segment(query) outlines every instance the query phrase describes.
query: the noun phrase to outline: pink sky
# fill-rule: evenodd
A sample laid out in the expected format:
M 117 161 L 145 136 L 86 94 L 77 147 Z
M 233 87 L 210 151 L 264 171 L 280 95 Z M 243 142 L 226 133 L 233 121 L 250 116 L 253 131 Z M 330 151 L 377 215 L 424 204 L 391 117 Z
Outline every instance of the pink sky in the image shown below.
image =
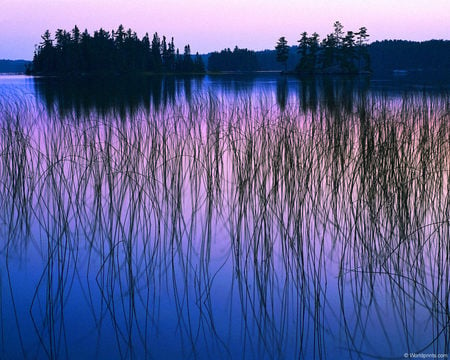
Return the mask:
M 286 36 L 290 45 L 295 44 L 303 30 L 311 33 L 315 31 L 323 36 L 332 31 L 332 23 L 338 19 L 344 26 L 344 30 L 356 30 L 362 26 L 367 26 L 371 41 L 386 39 L 424 40 L 433 39 L 450 39 L 450 0 L 333 0 L 193 0 L 189 1 L 175 0 L 108 0 L 0 0 L 0 58 L 20 59 L 32 59 L 34 45 L 40 42 L 40 35 L 47 29 L 54 33 L 57 28 L 71 30 L 76 23 L 81 30 L 87 28 L 91 33 L 101 27 L 107 30 L 116 29 L 119 24 L 132 28 L 141 37 L 147 32 L 152 35 L 156 30 L 159 34 L 175 38 L 175 45 L 181 49 L 185 44 L 189 43 L 193 52 L 204 53 L 229 47 L 239 46 L 257 50 L 272 49 L 279 36 Z

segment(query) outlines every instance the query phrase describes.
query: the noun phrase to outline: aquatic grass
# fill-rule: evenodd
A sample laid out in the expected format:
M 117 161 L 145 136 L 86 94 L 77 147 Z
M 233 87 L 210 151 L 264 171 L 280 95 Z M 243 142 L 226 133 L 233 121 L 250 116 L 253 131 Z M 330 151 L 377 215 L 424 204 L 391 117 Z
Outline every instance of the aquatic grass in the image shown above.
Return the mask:
M 188 357 L 220 354 L 269 357 L 327 358 L 343 333 L 347 352 L 361 355 L 384 356 L 383 349 L 370 335 L 375 324 L 383 331 L 380 335 L 392 354 L 408 351 L 448 352 L 448 274 L 450 134 L 447 95 L 410 94 L 393 99 L 376 94 L 357 97 L 340 107 L 335 101 L 307 109 L 287 101 L 282 111 L 266 99 L 239 96 L 232 101 L 212 95 L 193 96 L 190 102 L 134 110 L 130 113 L 107 109 L 98 113 L 47 113 L 31 104 L 15 109 L 3 109 L 0 133 L 2 224 L 2 253 L 6 262 L 36 251 L 44 264 L 29 309 L 40 346 L 21 343 L 24 354 L 31 347 L 36 356 L 69 357 L 73 347 L 68 329 L 67 310 L 73 307 L 72 288 L 81 287 L 98 342 L 96 356 L 104 352 L 100 343 L 112 331 L 120 358 L 159 357 L 158 343 L 168 336 L 163 324 L 171 308 L 173 330 L 179 340 L 177 355 Z M 428 316 L 430 335 L 423 339 L 416 336 L 423 323 L 422 313 Z M 16 315 L 16 328 L 19 338 L 29 333 Z M 226 304 L 229 324 L 223 324 L 218 303 Z M 20 297 L 10 279 L 10 298 Z M 394 323 L 386 322 L 386 310 Z M 8 274 L 16 271 L 8 265 Z

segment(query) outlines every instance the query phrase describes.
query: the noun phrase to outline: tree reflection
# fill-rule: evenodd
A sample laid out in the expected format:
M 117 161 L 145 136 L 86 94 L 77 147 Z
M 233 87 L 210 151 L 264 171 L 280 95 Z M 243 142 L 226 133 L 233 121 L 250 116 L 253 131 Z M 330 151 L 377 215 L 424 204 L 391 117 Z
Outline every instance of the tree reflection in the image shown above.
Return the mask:
M 401 99 L 355 92 L 329 83 L 323 94 L 311 83 L 302 83 L 298 103 L 286 102 L 283 110 L 262 102 L 255 108 L 246 96 L 230 101 L 191 96 L 190 106 L 178 107 L 171 100 L 178 84 L 163 81 L 159 91 L 149 90 L 154 107 L 139 100 L 127 102 L 127 116 L 93 116 L 83 108 L 78 122 L 74 123 L 72 113 L 76 103 L 70 95 L 69 112 L 41 114 L 38 109 L 26 108 L 18 117 L 3 106 L 0 134 L 1 255 L 2 266 L 2 313 L 15 314 L 2 319 L 3 338 L 2 357 L 18 352 L 35 357 L 116 356 L 123 358 L 196 357 L 320 358 L 339 357 L 397 357 L 406 352 L 448 353 L 449 347 L 449 191 L 449 152 L 448 96 L 410 94 Z M 49 99 L 64 104 L 66 96 L 40 86 Z M 19 269 L 28 263 L 34 274 L 26 279 Z M 104 107 L 96 103 L 89 111 L 101 113 Z M 309 111 L 299 111 L 306 101 Z
M 191 76 L 182 77 L 174 76 L 129 76 L 127 77 L 90 77 L 69 79 L 51 78 L 38 78 L 34 81 L 36 92 L 44 102 L 46 107 L 50 113 L 56 112 L 63 117 L 73 114 L 75 118 L 97 114 L 107 115 L 117 113 L 122 118 L 136 116 L 136 112 L 152 107 L 157 110 L 163 107 L 173 105 L 176 99 L 180 97 L 188 101 L 190 100 L 192 83 L 201 83 L 202 76 L 195 77 Z M 181 83 L 183 87 L 176 86 Z

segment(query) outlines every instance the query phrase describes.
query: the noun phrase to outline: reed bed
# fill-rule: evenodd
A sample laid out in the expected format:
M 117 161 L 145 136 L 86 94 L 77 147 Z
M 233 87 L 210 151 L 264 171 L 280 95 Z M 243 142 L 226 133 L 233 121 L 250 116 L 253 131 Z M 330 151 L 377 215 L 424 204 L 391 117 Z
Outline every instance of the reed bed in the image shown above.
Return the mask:
M 2 313 L 13 309 L 10 321 L 2 320 L 2 355 L 9 357 L 12 343 L 24 357 L 69 358 L 83 356 L 104 356 L 112 351 L 120 358 L 200 357 L 237 358 L 328 358 L 332 356 L 385 357 L 422 352 L 440 354 L 449 352 L 450 154 L 450 107 L 448 94 L 411 93 L 399 98 L 376 94 L 361 94 L 343 106 L 319 102 L 308 108 L 292 100 L 279 109 L 269 98 L 257 99 L 241 95 L 232 100 L 211 94 L 194 95 L 189 102 L 174 102 L 157 109 L 150 104 L 130 114 L 112 109 L 102 112 L 60 114 L 30 102 L 0 102 L 0 238 L 2 302 Z M 28 281 L 31 293 L 20 290 L 20 267 L 29 262 L 35 271 Z M 76 332 L 80 322 L 87 324 L 82 333 Z

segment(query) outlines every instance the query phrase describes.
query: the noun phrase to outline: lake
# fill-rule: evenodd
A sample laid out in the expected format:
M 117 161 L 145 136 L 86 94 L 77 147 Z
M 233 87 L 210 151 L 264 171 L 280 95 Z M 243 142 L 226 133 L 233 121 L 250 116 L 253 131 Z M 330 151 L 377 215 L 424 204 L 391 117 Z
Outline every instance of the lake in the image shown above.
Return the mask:
M 231 76 L 64 79 L 0 75 L 0 358 L 209 359 L 338 359 L 447 358 L 450 346 L 450 182 L 450 99 L 448 89 L 413 83 L 414 79 L 321 78 L 303 80 L 271 74 Z

